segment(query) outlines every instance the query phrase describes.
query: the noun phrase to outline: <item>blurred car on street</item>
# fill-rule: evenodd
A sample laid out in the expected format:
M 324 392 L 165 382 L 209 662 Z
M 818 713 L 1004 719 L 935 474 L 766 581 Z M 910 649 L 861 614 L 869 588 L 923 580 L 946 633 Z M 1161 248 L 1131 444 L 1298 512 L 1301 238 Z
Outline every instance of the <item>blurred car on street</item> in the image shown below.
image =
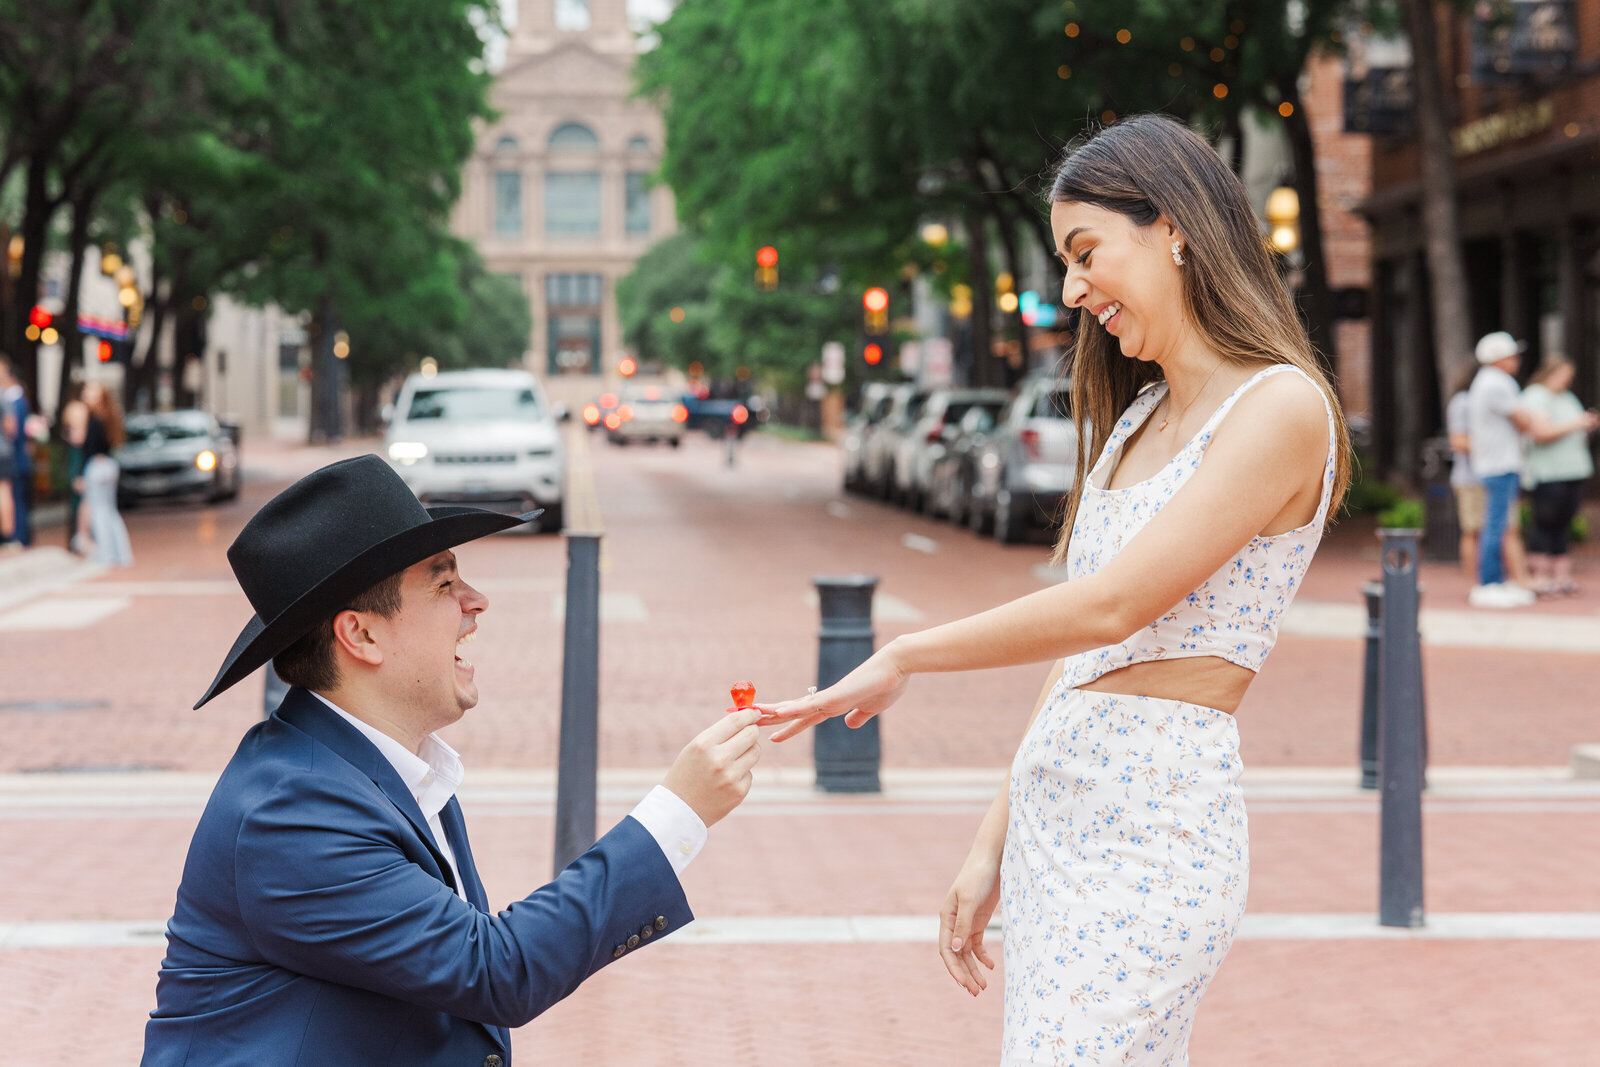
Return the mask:
M 538 526 L 548 532 L 562 529 L 566 477 L 565 455 L 558 422 L 561 412 L 552 409 L 537 378 L 525 370 L 486 370 L 444 371 L 430 377 L 415 373 L 406 379 L 395 402 L 385 436 L 385 450 L 388 460 L 424 505 L 467 504 L 515 514 L 544 507 Z
M 1003 404 L 976 404 L 969 408 L 956 427 L 954 435 L 942 453 L 934 462 L 929 481 L 927 511 L 932 516 L 945 518 L 959 525 L 966 525 L 979 454 L 998 423 L 998 417 Z
M 1004 389 L 980 389 L 940 387 L 930 393 L 910 427 L 900 438 L 893 466 L 893 499 L 913 510 L 925 510 L 933 466 L 941 458 L 956 435 L 958 422 L 974 405 L 982 405 L 998 412 L 1008 397 Z
M 239 496 L 242 474 L 239 463 L 236 430 L 203 410 L 181 410 L 161 413 L 128 415 L 125 423 L 126 439 L 114 456 L 121 468 L 117 489 L 118 506 L 127 506 L 142 500 L 186 496 L 202 497 L 209 502 L 229 501 Z
M 1070 384 L 1052 374 L 1026 378 L 1001 413 L 996 428 L 977 451 L 967 515 L 968 523 L 978 533 L 991 531 L 1002 544 L 1019 542 L 1032 530 L 1048 528 L 1056 519 L 1075 478 L 1078 455 L 1077 433 L 1070 417 Z
M 897 482 L 895 468 L 901 444 L 911 431 L 932 391 L 928 388 L 906 384 L 893 387 L 888 408 L 866 438 L 863 447 L 862 480 L 867 492 L 886 500 L 892 499 Z
M 684 394 L 681 399 L 688 413 L 687 428 L 703 430 L 709 438 L 719 439 L 732 434 L 740 438 L 765 421 L 769 414 L 759 394 L 743 396 L 702 396 L 692 391 Z
M 682 403 L 678 394 L 659 384 L 635 384 L 622 388 L 616 409 L 606 415 L 603 422 L 610 444 L 621 445 L 642 441 L 667 443 L 673 447 L 680 446 L 689 416 L 688 408 Z
M 842 478 L 844 490 L 850 492 L 865 490 L 867 483 L 865 472 L 866 444 L 891 407 L 893 392 L 898 386 L 885 382 L 867 382 L 861 388 L 857 410 L 846 419 L 844 436 L 842 442 Z

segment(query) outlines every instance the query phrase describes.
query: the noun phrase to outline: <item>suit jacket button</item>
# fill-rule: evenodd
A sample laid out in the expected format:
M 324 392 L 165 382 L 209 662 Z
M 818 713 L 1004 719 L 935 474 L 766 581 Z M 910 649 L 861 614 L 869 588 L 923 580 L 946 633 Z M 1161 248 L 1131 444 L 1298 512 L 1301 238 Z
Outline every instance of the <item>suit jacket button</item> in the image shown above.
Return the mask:
M 653 925 L 647 924 L 642 926 L 638 936 L 642 939 L 648 939 L 653 936 L 654 930 Z
M 636 934 L 629 937 L 627 943 L 627 947 L 631 949 L 637 947 L 641 940 L 638 934 Z
M 614 949 L 612 955 L 613 959 L 621 959 L 627 950 L 627 946 L 624 944 L 619 944 Z
M 654 926 L 657 931 L 664 930 L 667 926 L 667 919 L 663 916 L 658 915 L 654 921 Z
M 501 1067 L 503 1061 L 501 1056 L 497 1054 L 490 1054 L 484 1059 L 483 1067 Z

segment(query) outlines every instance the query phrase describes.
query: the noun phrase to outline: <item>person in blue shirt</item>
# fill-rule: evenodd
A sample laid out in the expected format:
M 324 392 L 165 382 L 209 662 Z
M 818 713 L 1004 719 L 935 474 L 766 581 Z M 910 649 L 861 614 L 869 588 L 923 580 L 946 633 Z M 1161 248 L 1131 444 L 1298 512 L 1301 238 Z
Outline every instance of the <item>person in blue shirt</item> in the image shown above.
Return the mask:
M 0 426 L 5 434 L 0 446 L 8 449 L 10 462 L 9 481 L 12 506 L 10 539 L 26 547 L 33 543 L 31 515 L 33 466 L 28 448 L 27 425 L 31 411 L 23 387 L 15 376 L 8 358 L 0 354 Z

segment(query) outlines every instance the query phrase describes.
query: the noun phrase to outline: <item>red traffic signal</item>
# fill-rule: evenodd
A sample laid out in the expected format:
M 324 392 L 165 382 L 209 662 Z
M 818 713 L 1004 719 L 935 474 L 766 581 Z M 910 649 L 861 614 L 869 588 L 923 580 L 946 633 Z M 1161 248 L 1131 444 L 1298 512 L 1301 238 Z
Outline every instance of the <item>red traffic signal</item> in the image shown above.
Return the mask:
M 113 358 L 113 348 L 110 341 L 102 339 L 98 342 L 97 351 L 98 361 L 104 363 L 111 362 Z
M 777 266 L 779 259 L 778 251 L 772 246 L 764 246 L 757 251 L 756 256 L 757 265 L 763 268 L 773 268 Z
M 52 326 L 53 318 L 52 313 L 40 305 L 36 305 L 29 310 L 28 323 L 41 331 Z
M 866 363 L 870 365 L 876 365 L 881 362 L 883 355 L 883 347 L 879 344 L 874 342 L 866 344 L 863 350 L 863 355 Z
M 864 308 L 868 311 L 874 313 L 881 313 L 887 310 L 889 303 L 889 296 L 886 290 L 880 287 L 874 287 L 865 291 L 862 300 Z

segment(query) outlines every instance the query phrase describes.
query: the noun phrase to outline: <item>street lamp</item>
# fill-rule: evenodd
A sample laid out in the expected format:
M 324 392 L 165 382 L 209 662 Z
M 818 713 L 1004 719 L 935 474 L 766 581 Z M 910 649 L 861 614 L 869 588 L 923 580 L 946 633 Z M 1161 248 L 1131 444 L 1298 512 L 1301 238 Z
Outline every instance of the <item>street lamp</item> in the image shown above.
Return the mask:
M 1300 239 L 1298 227 L 1299 213 L 1299 202 L 1297 192 L 1291 186 L 1279 186 L 1269 194 L 1265 207 L 1266 217 L 1271 227 L 1269 240 L 1274 249 L 1281 254 L 1287 254 L 1298 247 Z

